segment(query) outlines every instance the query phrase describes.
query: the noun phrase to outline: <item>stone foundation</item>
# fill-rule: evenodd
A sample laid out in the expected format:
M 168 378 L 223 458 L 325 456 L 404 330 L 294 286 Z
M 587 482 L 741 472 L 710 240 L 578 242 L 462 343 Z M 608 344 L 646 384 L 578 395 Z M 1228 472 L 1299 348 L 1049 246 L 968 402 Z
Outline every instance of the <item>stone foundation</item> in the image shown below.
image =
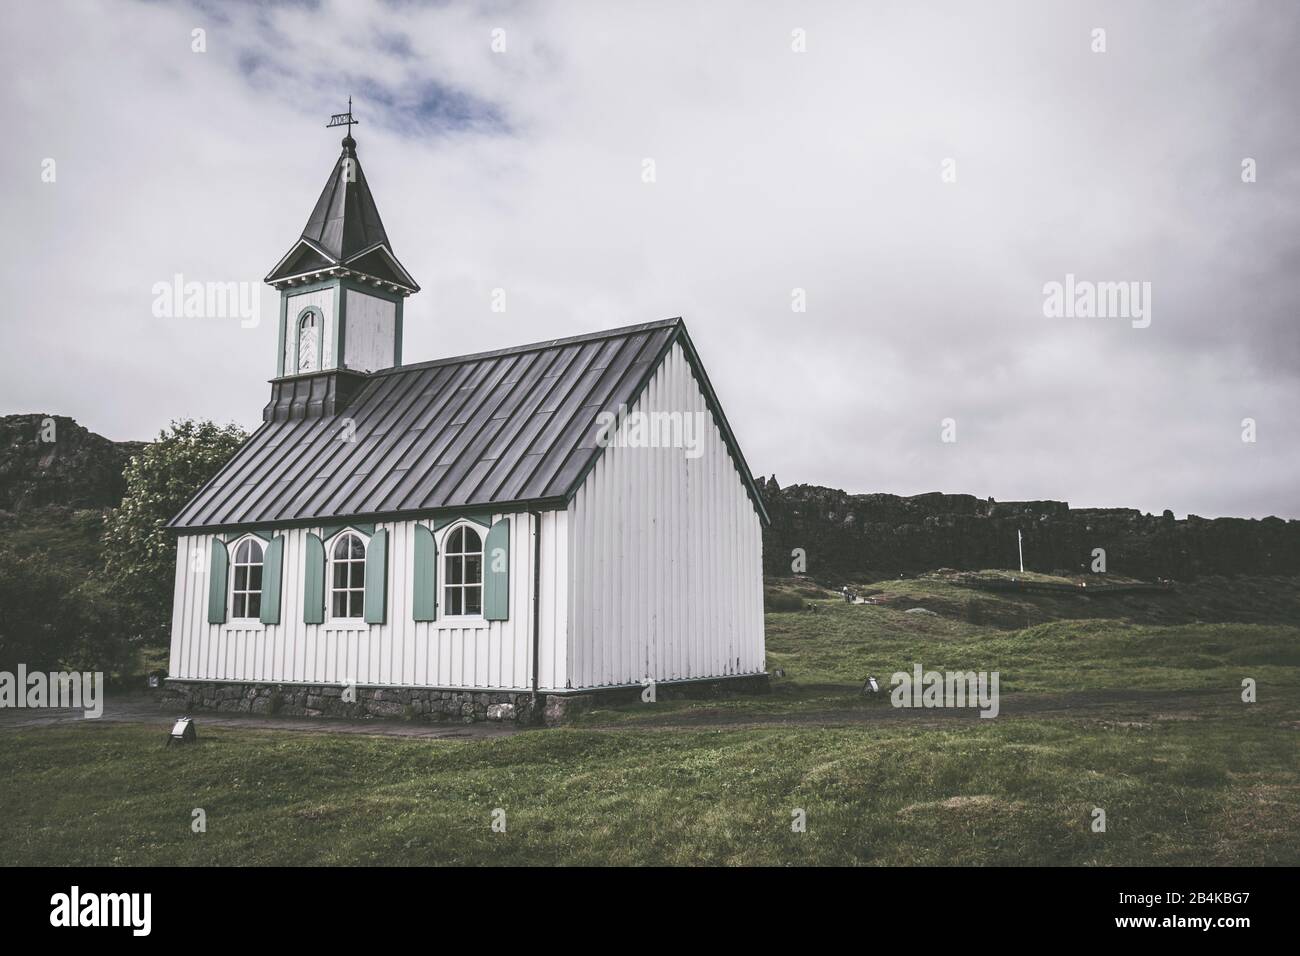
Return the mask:
M 640 700 L 645 688 L 635 686 L 562 694 L 541 692 L 535 699 L 529 691 L 436 690 L 416 688 L 356 687 L 354 700 L 345 700 L 342 685 L 233 684 L 168 680 L 162 698 L 163 705 L 189 710 L 207 710 L 255 714 L 356 719 L 374 717 L 457 722 L 495 721 L 554 726 L 595 707 L 632 703 Z M 766 693 L 769 689 L 767 674 L 655 685 L 656 699 L 733 696 L 737 694 Z
M 530 692 L 506 691 L 436 690 L 413 688 L 356 687 L 353 700 L 344 700 L 344 687 L 336 685 L 225 684 L 168 680 L 163 700 L 165 704 L 193 709 L 291 716 L 346 718 L 352 719 L 374 717 L 470 722 L 487 720 L 532 723 L 533 701 Z

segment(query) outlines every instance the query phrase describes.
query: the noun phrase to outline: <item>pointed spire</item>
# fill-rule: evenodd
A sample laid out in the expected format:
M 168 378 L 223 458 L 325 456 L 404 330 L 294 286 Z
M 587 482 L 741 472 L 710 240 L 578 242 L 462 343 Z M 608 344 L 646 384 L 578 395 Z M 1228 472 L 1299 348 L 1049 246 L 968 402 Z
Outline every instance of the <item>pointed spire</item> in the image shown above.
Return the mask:
M 419 287 L 397 260 L 392 251 L 378 210 L 356 153 L 356 141 L 349 133 L 342 141 L 342 151 L 297 242 L 265 279 L 273 285 L 324 272 L 331 275 L 352 272 L 408 292 L 418 291 Z
M 389 245 L 379 213 L 356 154 L 356 142 L 350 135 L 342 140 L 343 150 L 302 233 L 302 238 L 310 240 L 333 258 L 344 261 L 359 252 L 379 244 Z

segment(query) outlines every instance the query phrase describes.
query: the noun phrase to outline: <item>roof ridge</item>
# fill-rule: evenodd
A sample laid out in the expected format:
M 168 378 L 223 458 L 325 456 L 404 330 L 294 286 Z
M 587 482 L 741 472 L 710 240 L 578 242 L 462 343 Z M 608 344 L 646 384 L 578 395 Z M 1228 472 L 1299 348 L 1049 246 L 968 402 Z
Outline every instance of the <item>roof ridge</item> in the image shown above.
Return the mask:
M 680 316 L 672 318 L 549 340 L 501 349 L 453 356 L 378 370 L 368 373 L 372 379 L 409 371 L 462 363 L 464 362 L 544 350 L 555 347 L 597 341 L 608 338 L 671 327 L 684 327 L 684 319 Z

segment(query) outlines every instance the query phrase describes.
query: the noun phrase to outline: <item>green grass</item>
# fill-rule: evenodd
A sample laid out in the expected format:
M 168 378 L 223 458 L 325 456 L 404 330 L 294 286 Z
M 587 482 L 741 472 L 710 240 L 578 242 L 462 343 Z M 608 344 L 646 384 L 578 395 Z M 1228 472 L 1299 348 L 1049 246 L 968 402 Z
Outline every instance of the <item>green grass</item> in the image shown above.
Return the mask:
M 208 729 L 194 748 L 165 748 L 156 730 L 135 726 L 68 727 L 0 739 L 0 757 L 9 774 L 0 805 L 0 834 L 9 864 L 786 864 L 1192 864 L 1293 864 L 1300 859 L 1300 797 L 1294 729 L 1250 717 L 1144 727 L 1029 721 L 978 721 L 948 730 L 892 727 L 886 730 L 775 729 L 701 733 L 541 731 L 469 743 Z M 1094 806 L 1106 809 L 1107 833 L 1092 833 L 1089 824 Z M 207 833 L 191 833 L 192 809 L 206 810 Z M 807 833 L 791 832 L 791 811 L 807 811 Z M 506 810 L 506 833 L 491 831 L 492 811 Z
M 1005 629 L 1017 629 L 1049 621 L 1083 619 L 1117 619 L 1143 624 L 1167 625 L 1198 622 L 1295 624 L 1300 621 L 1300 581 L 1294 577 L 1270 576 L 1234 578 L 1208 577 L 1178 584 L 1165 593 L 1138 592 L 1088 595 L 1086 591 L 1071 593 L 1023 593 L 983 590 L 962 584 L 971 579 L 999 578 L 1053 584 L 1106 584 L 1133 583 L 1134 579 L 1111 575 L 1081 575 L 1066 577 L 1038 573 L 989 570 L 976 573 L 936 572 L 917 578 L 880 581 L 857 585 L 860 594 L 871 594 L 897 608 L 918 606 L 935 610 L 945 617 Z M 797 578 L 769 584 L 774 591 L 805 587 Z
M 407 739 L 204 727 L 195 748 L 165 748 L 159 727 L 99 723 L 0 733 L 0 843 L 8 864 L 1063 864 L 1300 864 L 1300 629 L 1293 623 L 1196 623 L 1156 594 L 1133 617 L 1075 617 L 1035 596 L 980 595 L 997 604 L 969 615 L 970 591 L 928 577 L 878 585 L 884 606 L 852 605 L 805 594 L 819 609 L 767 615 L 768 667 L 786 670 L 771 695 L 603 708 L 571 728 L 467 740 Z M 860 696 L 862 677 L 910 669 L 915 661 L 929 669 L 999 670 L 1005 715 L 995 720 L 890 714 L 887 698 Z M 1185 696 L 1172 702 L 1107 705 L 1084 714 L 1007 716 L 1008 702 L 1040 695 L 1104 695 L 1135 690 Z M 1258 608 L 1286 607 L 1294 582 L 1264 589 Z M 1259 683 L 1259 703 L 1240 702 L 1240 681 L 1248 675 Z M 191 833 L 192 809 L 206 810 L 207 833 Z M 1089 829 L 1094 807 L 1107 811 L 1107 833 Z M 793 809 L 807 811 L 807 833 L 791 832 Z M 506 810 L 506 833 L 490 828 L 495 807 Z M 1210 599 L 1183 593 L 1185 606 Z M 923 604 L 936 615 L 905 613 Z
M 796 612 L 767 615 L 768 667 L 784 669 L 789 678 L 805 683 L 841 683 L 859 685 L 868 673 L 886 677 L 896 670 L 910 671 L 915 662 L 935 670 L 1000 670 L 1003 691 L 1050 692 L 1127 687 L 1190 689 L 1239 684 L 1241 676 L 1295 686 L 1300 680 L 1300 626 L 1203 624 L 1156 626 L 1109 620 L 1055 621 L 1012 632 L 882 607 L 830 604 L 815 614 Z
M 954 585 L 946 579 L 924 579 L 884 582 L 873 587 L 890 602 L 882 605 L 849 605 L 840 600 L 813 600 L 816 611 L 770 612 L 765 616 L 768 672 L 784 671 L 784 677 L 774 677 L 772 696 L 701 701 L 663 700 L 651 709 L 636 703 L 602 709 L 581 719 L 584 724 L 659 722 L 667 715 L 715 713 L 733 718 L 809 715 L 836 711 L 847 715 L 889 704 L 883 697 L 864 698 L 859 691 L 870 674 L 887 690 L 891 674 L 921 665 L 928 671 L 998 671 L 1001 694 L 1101 694 L 1118 691 L 1173 691 L 1214 693 L 1227 708 L 1238 704 L 1242 678 L 1254 678 L 1263 698 L 1280 698 L 1300 706 L 1300 627 L 1290 624 L 1181 623 L 1156 625 L 1119 618 L 1063 618 L 1009 630 L 1005 622 L 1016 617 L 1034 620 L 1068 612 L 1075 599 L 1036 595 L 990 595 Z M 1195 595 L 1134 595 L 1145 601 L 1140 619 L 1153 617 L 1153 604 L 1199 600 Z M 1297 584 L 1284 581 L 1261 604 L 1284 604 Z M 1076 615 L 1108 607 L 1109 597 L 1074 608 Z M 970 601 L 982 601 L 988 606 L 971 616 Z M 912 607 L 925 607 L 935 614 L 907 613 Z

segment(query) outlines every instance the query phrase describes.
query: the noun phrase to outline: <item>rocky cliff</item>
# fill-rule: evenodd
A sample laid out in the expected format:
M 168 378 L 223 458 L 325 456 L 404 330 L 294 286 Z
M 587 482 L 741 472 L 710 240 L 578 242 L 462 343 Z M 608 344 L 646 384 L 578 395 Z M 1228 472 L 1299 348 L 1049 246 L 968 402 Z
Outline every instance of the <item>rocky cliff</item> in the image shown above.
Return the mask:
M 130 457 L 143 447 L 144 442 L 113 442 L 86 429 L 69 417 L 41 414 L 0 416 L 0 511 L 22 513 L 53 506 L 71 509 L 101 509 L 117 506 L 124 492 L 123 468 Z
M 808 575 L 827 583 L 911 574 L 943 567 L 964 570 L 1018 567 L 1017 530 L 1023 535 L 1025 569 L 1033 571 L 1083 573 L 1091 569 L 1094 549 L 1105 550 L 1106 571 L 1141 578 L 1187 580 L 1200 575 L 1289 574 L 1300 572 L 1300 521 L 1189 517 L 1177 521 L 1169 510 L 1159 517 L 1130 509 L 1074 509 L 1059 501 L 999 502 L 967 495 L 932 493 L 906 497 L 883 494 L 850 495 L 843 491 L 808 485 L 780 488 L 774 477 L 757 481 L 773 523 L 764 538 L 764 567 L 767 574 L 790 575 L 793 548 L 805 549 Z

